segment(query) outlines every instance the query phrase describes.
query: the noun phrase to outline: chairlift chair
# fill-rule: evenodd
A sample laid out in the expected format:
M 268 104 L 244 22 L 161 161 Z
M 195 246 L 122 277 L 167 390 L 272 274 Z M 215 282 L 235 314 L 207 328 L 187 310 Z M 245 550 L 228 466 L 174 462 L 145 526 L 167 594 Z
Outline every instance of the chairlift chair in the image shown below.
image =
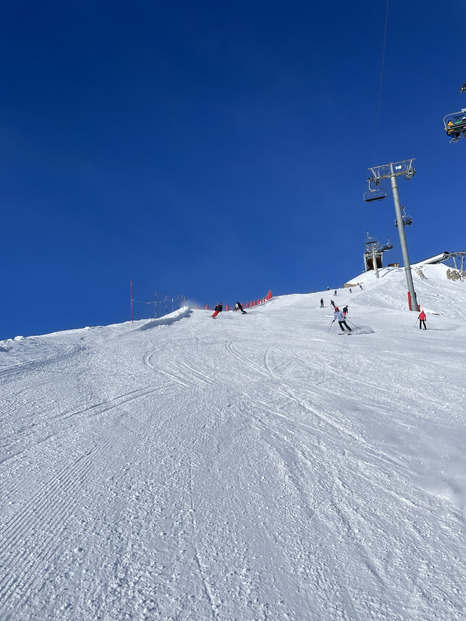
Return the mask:
M 404 207 L 402 207 L 402 217 L 403 225 L 406 226 L 410 226 L 413 222 L 413 218 L 409 215 L 406 214 L 406 211 Z M 395 222 L 396 227 L 398 227 L 398 223 L 396 219 Z
M 386 251 L 393 249 L 393 245 L 390 241 L 388 237 L 387 239 L 387 243 L 382 246 L 381 250 L 385 252 Z
M 448 114 L 444 117 L 443 121 L 445 130 L 447 135 L 451 138 L 451 142 L 456 142 L 460 139 L 461 135 L 466 136 L 466 108 L 460 109 L 460 111 Z
M 377 251 L 379 247 L 379 241 L 374 237 L 370 236 L 369 231 L 367 231 L 366 234 L 366 238 L 365 242 L 366 248 L 366 252 L 372 253 L 372 248 L 373 248 Z
M 412 224 L 413 220 L 411 216 L 404 216 L 402 219 L 404 227 L 405 226 L 409 226 Z M 395 222 L 395 226 L 398 227 L 398 223 L 396 219 Z
M 368 203 L 376 201 L 381 200 L 387 197 L 386 191 L 381 187 L 374 187 L 376 188 L 371 187 L 371 180 L 369 177 L 368 182 L 368 191 L 365 192 L 363 196 L 364 201 Z

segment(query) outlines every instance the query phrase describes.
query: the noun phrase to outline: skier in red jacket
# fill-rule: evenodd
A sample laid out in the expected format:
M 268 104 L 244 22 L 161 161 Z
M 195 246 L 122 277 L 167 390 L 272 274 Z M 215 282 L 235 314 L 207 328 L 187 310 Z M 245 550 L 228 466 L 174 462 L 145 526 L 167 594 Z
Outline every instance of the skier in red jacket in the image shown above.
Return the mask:
M 216 318 L 219 313 L 223 311 L 223 307 L 222 303 L 215 305 L 214 313 L 210 316 L 213 318 Z
M 418 317 L 419 321 L 419 329 L 423 328 L 422 327 L 423 324 L 425 330 L 426 328 L 426 315 L 422 309 Z

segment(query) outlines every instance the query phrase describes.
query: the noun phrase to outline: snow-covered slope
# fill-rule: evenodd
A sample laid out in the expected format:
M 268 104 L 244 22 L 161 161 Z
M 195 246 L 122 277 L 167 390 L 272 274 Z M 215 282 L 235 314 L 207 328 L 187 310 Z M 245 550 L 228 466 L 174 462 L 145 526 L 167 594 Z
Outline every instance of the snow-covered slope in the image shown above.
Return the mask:
M 331 292 L 277 298 L 242 315 L 229 311 L 212 320 L 208 311 L 186 309 L 166 318 L 0 342 L 1 444 L 0 619 L 5 620 L 285 620 L 464 620 L 466 472 L 465 446 L 466 283 L 447 279 L 445 266 L 426 266 L 414 273 L 417 296 L 428 317 L 427 331 L 417 329 L 416 314 L 408 312 L 404 270 L 382 270 L 380 280 L 367 273 L 349 281 L 363 286 Z M 329 306 L 331 296 L 340 307 L 347 303 L 354 334 L 340 337 Z

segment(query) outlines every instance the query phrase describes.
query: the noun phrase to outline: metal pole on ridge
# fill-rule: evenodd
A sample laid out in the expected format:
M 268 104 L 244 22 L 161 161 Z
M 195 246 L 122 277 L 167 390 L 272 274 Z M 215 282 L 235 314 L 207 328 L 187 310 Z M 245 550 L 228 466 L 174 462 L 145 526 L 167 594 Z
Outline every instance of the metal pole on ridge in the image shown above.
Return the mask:
M 377 279 L 379 278 L 379 274 L 375 252 L 375 243 L 374 245 L 373 243 L 372 248 L 373 265 L 375 272 L 375 274 Z

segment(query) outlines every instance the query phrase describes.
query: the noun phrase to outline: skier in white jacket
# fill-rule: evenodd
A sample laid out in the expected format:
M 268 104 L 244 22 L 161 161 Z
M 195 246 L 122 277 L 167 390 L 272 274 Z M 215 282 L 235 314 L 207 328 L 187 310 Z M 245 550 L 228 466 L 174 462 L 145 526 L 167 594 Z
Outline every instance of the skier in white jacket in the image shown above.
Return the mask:
M 347 324 L 345 320 L 345 317 L 342 311 L 340 311 L 336 306 L 334 315 L 334 319 L 332 322 L 338 321 L 340 327 L 342 332 L 345 332 L 345 328 L 343 327 L 344 325 L 351 334 L 352 330 Z

